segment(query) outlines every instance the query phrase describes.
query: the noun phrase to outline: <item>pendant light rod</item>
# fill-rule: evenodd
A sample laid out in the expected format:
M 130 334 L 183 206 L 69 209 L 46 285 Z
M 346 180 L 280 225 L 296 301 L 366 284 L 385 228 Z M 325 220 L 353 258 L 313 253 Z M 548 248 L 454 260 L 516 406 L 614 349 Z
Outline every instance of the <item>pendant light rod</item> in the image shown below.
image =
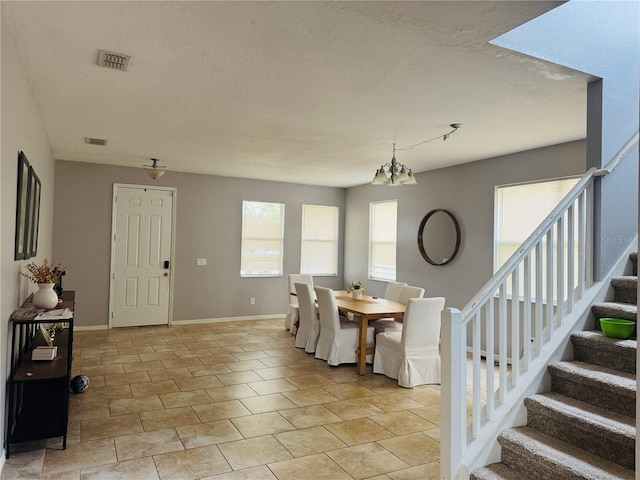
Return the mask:
M 396 149 L 401 151 L 410 150 L 420 145 L 431 142 L 442 138 L 444 142 L 448 139 L 451 134 L 456 132 L 463 124 L 457 123 L 453 123 L 449 125 L 453 129 L 446 133 L 430 139 L 420 142 L 410 146 Z

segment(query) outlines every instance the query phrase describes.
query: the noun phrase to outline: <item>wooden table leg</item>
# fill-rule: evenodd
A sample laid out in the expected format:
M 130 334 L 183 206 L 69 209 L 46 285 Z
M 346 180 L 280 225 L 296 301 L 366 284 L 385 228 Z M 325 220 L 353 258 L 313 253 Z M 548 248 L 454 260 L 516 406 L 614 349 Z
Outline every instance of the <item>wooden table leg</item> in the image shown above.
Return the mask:
M 358 375 L 365 375 L 366 371 L 367 340 L 367 336 L 368 322 L 364 315 L 359 315 L 360 322 L 359 341 L 359 346 L 357 351 L 358 359 Z

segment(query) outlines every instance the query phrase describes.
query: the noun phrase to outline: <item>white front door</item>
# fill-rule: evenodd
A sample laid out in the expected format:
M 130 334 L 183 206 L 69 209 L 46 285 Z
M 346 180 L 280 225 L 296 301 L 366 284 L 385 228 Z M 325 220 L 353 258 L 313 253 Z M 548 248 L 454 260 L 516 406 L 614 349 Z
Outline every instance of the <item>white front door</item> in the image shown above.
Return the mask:
M 173 215 L 175 189 L 122 185 L 114 184 L 111 261 L 110 326 L 118 327 L 169 324 L 172 261 Z

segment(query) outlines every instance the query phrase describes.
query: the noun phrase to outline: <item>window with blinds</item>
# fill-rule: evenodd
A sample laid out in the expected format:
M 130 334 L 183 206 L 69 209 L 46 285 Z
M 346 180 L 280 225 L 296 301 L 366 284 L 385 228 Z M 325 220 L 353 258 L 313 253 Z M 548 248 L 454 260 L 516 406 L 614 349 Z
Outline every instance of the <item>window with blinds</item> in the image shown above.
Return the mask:
M 302 228 L 300 273 L 318 276 L 336 276 L 338 272 L 338 240 L 339 216 L 338 207 L 334 206 L 308 205 L 302 205 Z
M 580 178 L 566 178 L 532 183 L 501 186 L 495 187 L 495 211 L 494 272 L 498 271 L 503 264 L 516 252 L 519 247 L 533 232 L 574 186 Z M 541 256 L 544 260 L 548 254 L 553 255 L 553 269 L 557 268 L 557 255 L 554 254 L 557 235 L 553 235 L 552 239 L 553 245 L 547 245 L 546 236 L 542 243 Z M 532 295 L 535 295 L 535 280 L 537 272 L 532 271 Z M 521 277 L 519 296 L 523 296 L 524 281 Z M 543 278 L 546 278 L 546 261 L 543 261 Z M 577 235 L 574 240 L 574 251 L 577 256 Z M 535 251 L 531 263 L 535 266 Z M 577 216 L 573 227 L 577 230 Z M 546 283 L 542 283 L 544 293 L 546 290 Z M 566 232 L 563 238 L 567 241 Z M 568 270 L 565 268 L 565 278 Z M 568 227 L 565 221 L 565 229 Z
M 370 279 L 386 281 L 395 281 L 396 277 L 396 253 L 397 231 L 397 200 L 376 202 L 370 204 L 369 247 L 369 268 L 368 275 Z
M 283 275 L 283 249 L 284 215 L 284 204 L 263 202 L 243 201 L 242 212 L 241 276 L 242 277 L 258 277 L 279 276 Z

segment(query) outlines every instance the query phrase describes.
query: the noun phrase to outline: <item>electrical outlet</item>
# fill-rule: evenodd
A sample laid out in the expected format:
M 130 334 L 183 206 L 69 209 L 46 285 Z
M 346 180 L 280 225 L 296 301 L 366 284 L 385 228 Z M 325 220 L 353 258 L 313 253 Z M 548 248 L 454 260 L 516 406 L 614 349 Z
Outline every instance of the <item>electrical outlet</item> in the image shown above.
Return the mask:
M 255 298 L 251 298 L 250 301 L 251 305 L 255 305 Z
M 196 266 L 206 266 L 207 264 L 207 259 L 205 258 L 197 258 L 196 261 Z

